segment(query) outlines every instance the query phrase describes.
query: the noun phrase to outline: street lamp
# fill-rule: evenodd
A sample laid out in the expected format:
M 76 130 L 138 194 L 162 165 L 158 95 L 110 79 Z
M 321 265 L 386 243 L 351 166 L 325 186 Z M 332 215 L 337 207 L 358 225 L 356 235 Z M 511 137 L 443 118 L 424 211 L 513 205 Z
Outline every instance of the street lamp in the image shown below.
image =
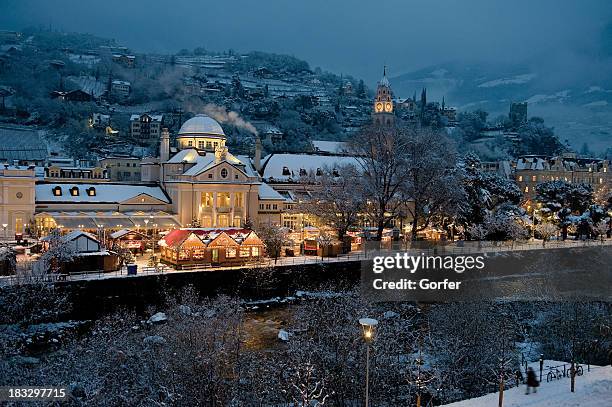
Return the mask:
M 6 244 L 8 245 L 7 230 L 8 225 L 7 223 L 3 223 L 2 225 L 4 232 L 4 239 Z
M 148 233 L 148 227 L 149 219 L 144 219 L 145 227 L 145 234 L 146 238 L 145 243 L 145 252 L 146 250 L 147 241 L 149 240 Z
M 378 321 L 376 319 L 368 318 L 360 318 L 359 322 L 362 328 L 364 341 L 366 342 L 366 379 L 365 402 L 365 407 L 369 407 L 369 363 L 370 345 L 374 339 L 376 326 L 378 325 Z

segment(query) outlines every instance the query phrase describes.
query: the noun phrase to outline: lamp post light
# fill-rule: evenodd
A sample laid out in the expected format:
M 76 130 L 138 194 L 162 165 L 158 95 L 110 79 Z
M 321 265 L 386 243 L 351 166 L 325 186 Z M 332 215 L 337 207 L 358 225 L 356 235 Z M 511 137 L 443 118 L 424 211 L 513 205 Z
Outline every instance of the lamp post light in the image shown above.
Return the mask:
M 376 319 L 368 318 L 360 318 L 359 322 L 362 328 L 364 341 L 366 342 L 366 377 L 365 400 L 365 407 L 369 407 L 369 364 L 370 346 L 374 339 L 376 326 L 378 325 L 378 321 Z
M 147 241 L 149 240 L 148 231 L 148 227 L 149 219 L 144 219 L 145 227 L 145 234 L 146 238 L 145 243 L 145 250 L 146 252 Z
M 2 225 L 4 233 L 4 237 L 5 243 L 6 244 L 8 245 L 7 230 L 8 225 L 7 223 L 3 223 Z

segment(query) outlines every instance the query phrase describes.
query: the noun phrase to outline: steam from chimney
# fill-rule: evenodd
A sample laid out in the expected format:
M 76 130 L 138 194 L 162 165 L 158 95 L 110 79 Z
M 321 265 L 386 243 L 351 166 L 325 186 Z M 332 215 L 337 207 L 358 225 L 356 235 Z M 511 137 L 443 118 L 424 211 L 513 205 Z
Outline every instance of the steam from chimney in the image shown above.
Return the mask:
M 237 127 L 248 131 L 254 135 L 257 135 L 258 133 L 255 127 L 249 122 L 240 117 L 240 116 L 237 112 L 231 111 L 228 112 L 224 107 L 213 104 L 206 104 L 203 109 L 206 114 L 221 123 L 226 123 L 231 124 Z

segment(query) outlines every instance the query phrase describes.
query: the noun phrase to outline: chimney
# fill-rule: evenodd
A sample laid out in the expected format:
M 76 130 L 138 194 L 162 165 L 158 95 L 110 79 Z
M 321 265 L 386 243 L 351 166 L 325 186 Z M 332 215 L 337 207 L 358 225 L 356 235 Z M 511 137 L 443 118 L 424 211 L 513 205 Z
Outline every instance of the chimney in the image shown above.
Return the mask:
M 170 156 L 170 137 L 169 133 L 168 128 L 163 128 L 161 133 L 160 150 L 160 162 L 165 162 L 169 160 Z
M 261 141 L 259 136 L 256 136 L 256 140 L 255 153 L 253 165 L 254 165 L 256 171 L 259 172 L 261 169 L 261 152 L 262 148 Z

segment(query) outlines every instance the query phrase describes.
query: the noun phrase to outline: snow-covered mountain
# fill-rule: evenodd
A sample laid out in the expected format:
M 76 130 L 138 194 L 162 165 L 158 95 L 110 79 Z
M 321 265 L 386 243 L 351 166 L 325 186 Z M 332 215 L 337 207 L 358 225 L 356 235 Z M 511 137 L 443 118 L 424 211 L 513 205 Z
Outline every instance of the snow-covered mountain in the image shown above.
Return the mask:
M 460 63 L 454 62 L 432 66 L 390 78 L 396 96 L 406 97 L 418 94 L 426 86 L 429 101 L 445 98 L 447 105 L 455 106 L 460 110 L 473 110 L 481 108 L 489 112 L 491 118 L 508 113 L 510 103 L 514 101 L 528 101 L 529 116 L 541 116 L 554 127 L 562 140 L 566 139 L 578 149 L 585 141 L 593 151 L 600 152 L 612 146 L 612 59 L 595 60 L 584 57 L 546 58 L 542 56 L 531 61 L 510 64 L 492 63 Z

